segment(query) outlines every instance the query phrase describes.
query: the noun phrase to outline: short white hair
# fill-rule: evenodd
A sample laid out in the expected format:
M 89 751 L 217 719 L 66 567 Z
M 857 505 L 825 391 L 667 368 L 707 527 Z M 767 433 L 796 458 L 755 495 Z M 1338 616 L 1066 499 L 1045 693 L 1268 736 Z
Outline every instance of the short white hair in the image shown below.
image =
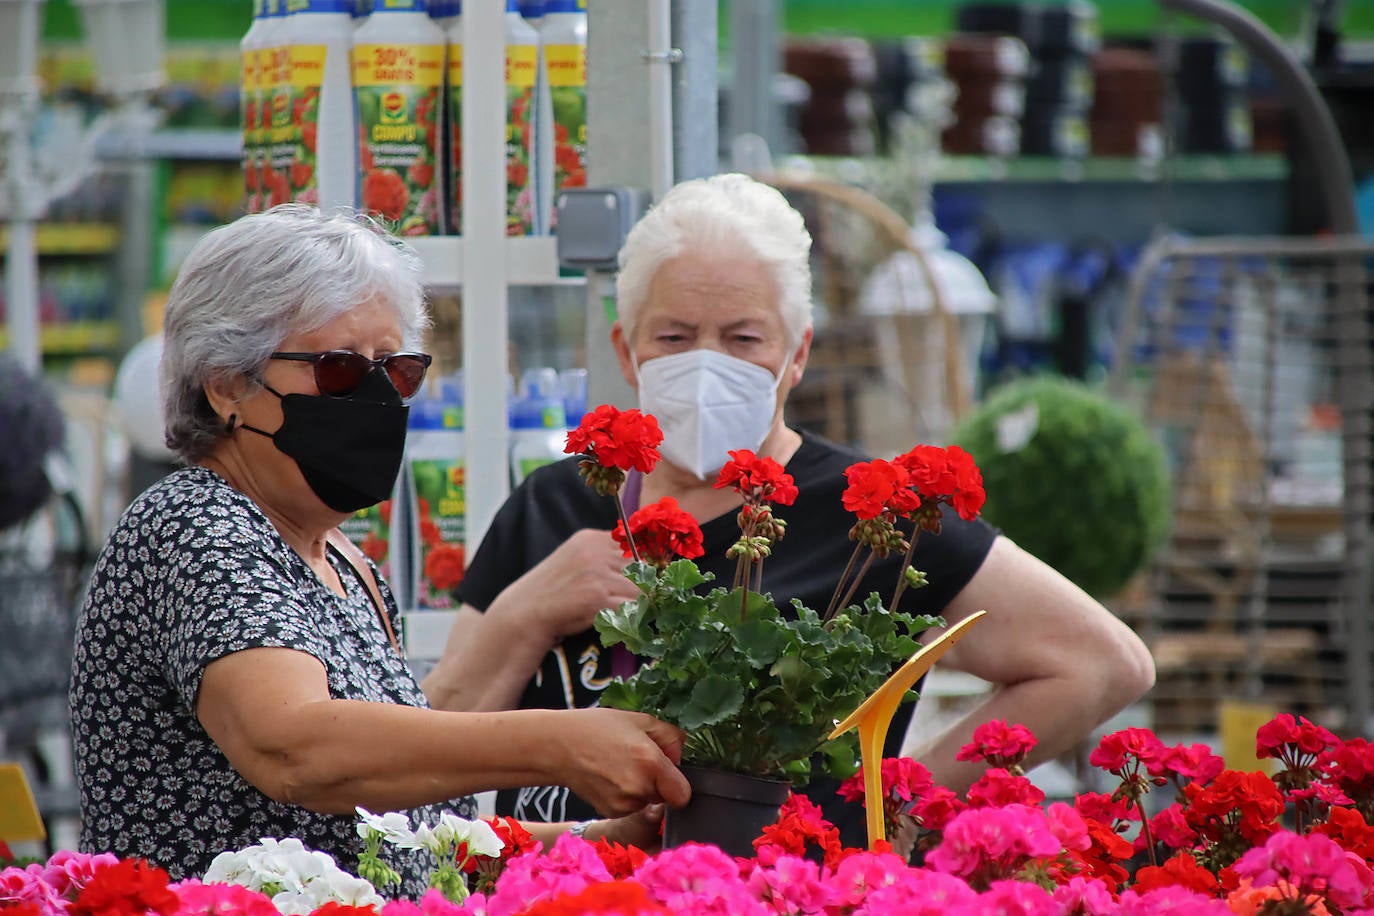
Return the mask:
M 210 232 L 197 243 L 182 265 L 165 307 L 160 375 L 167 447 L 189 464 L 205 457 L 225 434 L 223 423 L 210 406 L 204 389 L 211 381 L 241 378 L 259 384 L 270 356 L 289 335 L 313 331 L 364 303 L 380 300 L 396 309 L 405 349 L 417 349 L 430 320 L 425 306 L 419 259 L 413 251 L 369 216 L 346 210 L 326 212 L 304 204 L 286 204 L 259 214 L 248 215 Z
M 803 218 L 777 189 L 742 174 L 732 173 L 685 181 L 672 188 L 631 230 L 619 254 L 619 272 L 616 284 L 618 317 L 628 339 L 632 340 L 640 311 L 646 301 L 653 278 L 663 263 L 691 250 L 709 254 L 744 251 L 755 256 L 774 278 L 779 296 L 779 307 L 791 348 L 799 345 L 805 331 L 812 327 L 812 293 L 810 263 L 811 238 Z

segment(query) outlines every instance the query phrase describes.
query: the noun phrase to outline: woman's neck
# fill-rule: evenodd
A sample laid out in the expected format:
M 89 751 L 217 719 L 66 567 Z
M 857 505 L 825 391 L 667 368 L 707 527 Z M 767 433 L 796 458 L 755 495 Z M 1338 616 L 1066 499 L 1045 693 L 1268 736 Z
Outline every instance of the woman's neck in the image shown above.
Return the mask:
M 273 493 L 283 488 L 272 486 L 272 481 L 262 480 L 253 471 L 251 464 L 242 460 L 238 454 L 230 450 L 222 449 L 200 461 L 202 466 L 215 473 L 257 505 L 286 543 L 312 567 L 323 575 L 323 571 L 330 568 L 326 559 L 328 534 L 334 526 L 321 520 L 307 521 L 308 513 L 281 504 L 282 500 L 273 498 Z

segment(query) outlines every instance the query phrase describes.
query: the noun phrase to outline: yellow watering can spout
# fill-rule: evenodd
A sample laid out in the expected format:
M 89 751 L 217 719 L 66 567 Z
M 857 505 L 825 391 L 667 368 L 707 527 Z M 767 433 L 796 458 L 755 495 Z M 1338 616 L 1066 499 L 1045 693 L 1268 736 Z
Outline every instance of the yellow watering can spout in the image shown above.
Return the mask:
M 869 848 L 873 849 L 885 836 L 881 767 L 883 746 L 892 718 L 906 693 L 977 621 L 986 616 L 986 611 L 977 611 L 954 625 L 928 645 L 922 647 L 852 713 L 836 726 L 828 737 L 833 740 L 857 725 L 863 766 Z

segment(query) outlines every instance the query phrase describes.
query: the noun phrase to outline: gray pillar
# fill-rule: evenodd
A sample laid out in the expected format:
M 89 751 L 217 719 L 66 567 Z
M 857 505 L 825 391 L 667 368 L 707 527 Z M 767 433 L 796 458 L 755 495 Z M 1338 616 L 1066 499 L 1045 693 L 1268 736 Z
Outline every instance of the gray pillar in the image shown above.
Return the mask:
M 647 189 L 652 186 L 648 131 L 651 122 L 645 52 L 649 31 L 649 12 L 646 0 L 592 0 L 588 4 L 588 182 L 590 186 L 620 185 Z M 677 180 L 717 172 L 717 19 L 715 3 L 704 0 L 672 0 L 673 45 L 684 52 L 682 60 L 673 65 L 673 147 Z M 634 393 L 622 378 L 609 337 L 610 323 L 602 297 L 613 277 L 589 275 L 586 330 L 589 405 L 612 403 L 626 408 L 637 405 Z

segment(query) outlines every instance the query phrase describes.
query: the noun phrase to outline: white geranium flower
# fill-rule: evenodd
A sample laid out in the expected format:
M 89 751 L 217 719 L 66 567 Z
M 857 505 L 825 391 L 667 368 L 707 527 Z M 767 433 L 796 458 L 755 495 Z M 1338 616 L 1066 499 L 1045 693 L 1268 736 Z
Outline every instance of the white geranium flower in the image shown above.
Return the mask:
M 379 816 L 358 805 L 356 809 L 359 819 L 357 830 L 359 837 L 366 839 L 370 830 L 381 834 L 386 841 L 399 845 L 414 838 L 408 816 L 399 812 L 389 812 Z
M 341 870 L 329 854 L 308 849 L 297 839 L 291 837 L 281 841 L 265 837 L 259 845 L 234 852 L 223 853 L 215 858 L 202 880 L 206 883 L 232 883 L 269 894 L 278 911 L 284 914 L 307 914 L 331 901 L 354 906 L 381 906 L 384 902 L 370 883 Z

